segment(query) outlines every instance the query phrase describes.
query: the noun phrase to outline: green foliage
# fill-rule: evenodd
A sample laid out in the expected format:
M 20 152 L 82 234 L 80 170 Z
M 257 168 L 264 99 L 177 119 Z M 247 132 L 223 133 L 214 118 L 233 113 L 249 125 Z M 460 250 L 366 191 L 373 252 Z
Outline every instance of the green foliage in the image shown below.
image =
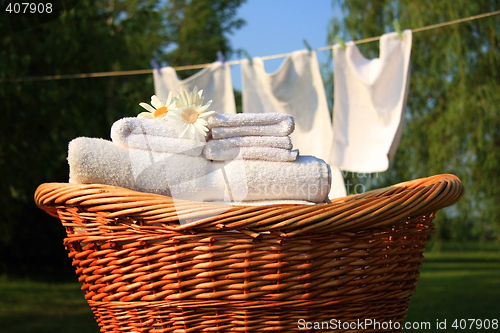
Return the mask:
M 401 181 L 443 173 L 452 173 L 460 177 L 466 188 L 466 195 L 458 204 L 441 213 L 438 227 L 440 237 L 463 239 L 467 237 L 483 237 L 500 234 L 500 189 L 497 185 L 500 181 L 500 117 L 498 106 L 500 102 L 500 53 L 499 42 L 500 20 L 496 16 L 416 33 L 413 36 L 410 89 L 405 116 L 405 127 L 402 141 L 395 159 L 387 172 L 381 173 L 371 185 L 378 187 L 393 184 Z M 340 3 L 344 16 L 343 21 L 333 18 L 329 31 L 329 42 L 334 44 L 334 36 L 339 33 L 346 41 L 381 35 L 394 30 L 392 23 L 394 18 L 398 18 L 403 29 L 411 29 L 498 10 L 498 4 L 494 1 L 454 1 L 369 0 L 365 1 L 347 1 Z M 378 57 L 378 42 L 359 45 L 361 52 L 368 58 Z M 326 85 L 327 92 L 333 93 L 333 81 L 331 75 Z
M 0 239 L 0 273 L 52 278 L 73 273 L 62 244 L 64 230 L 58 221 L 35 206 L 32 197 L 38 185 L 47 182 L 68 182 L 67 143 L 78 136 L 95 137 L 109 139 L 110 128 L 113 122 L 123 117 L 136 115 L 141 111 L 138 102 L 148 101 L 154 90 L 151 74 L 113 77 L 0 83 L 1 110 L 0 115 Z M 173 42 L 183 40 L 175 35 L 175 24 L 166 20 L 172 15 L 170 3 L 158 0 L 81 0 L 75 8 L 56 20 L 18 33 L 10 34 L 6 21 L 0 21 L 0 79 L 10 79 L 36 76 L 147 69 L 152 58 L 160 59 Z M 208 46 L 214 41 L 226 40 L 222 35 L 236 26 L 221 21 L 222 29 L 204 37 Z M 207 56 L 191 54 L 187 61 L 205 61 Z M 242 2 L 229 0 L 219 2 L 234 11 L 234 5 Z M 192 1 L 187 7 L 198 5 L 199 1 Z M 219 15 L 215 19 L 226 19 Z
M 238 90 L 234 89 L 234 95 L 235 99 L 236 111 L 238 113 L 242 113 L 242 94 L 240 90 Z

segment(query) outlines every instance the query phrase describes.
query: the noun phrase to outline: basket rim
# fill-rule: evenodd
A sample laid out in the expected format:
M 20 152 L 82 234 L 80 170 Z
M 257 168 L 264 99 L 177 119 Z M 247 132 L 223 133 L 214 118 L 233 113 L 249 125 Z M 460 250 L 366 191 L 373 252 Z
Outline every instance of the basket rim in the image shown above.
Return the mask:
M 160 223 L 167 229 L 178 232 L 199 230 L 212 231 L 224 231 L 237 230 L 258 237 L 261 232 L 275 232 L 282 237 L 290 237 L 310 233 L 354 232 L 363 228 L 383 227 L 405 222 L 407 218 L 430 214 L 458 202 L 463 195 L 464 189 L 459 178 L 449 173 L 408 181 L 383 188 L 332 200 L 332 203 L 315 205 L 277 204 L 262 206 L 230 206 L 225 204 L 205 203 L 174 199 L 163 195 L 139 192 L 115 186 L 95 184 L 46 183 L 39 186 L 34 195 L 35 203 L 49 214 L 58 218 L 60 209 L 69 207 L 100 214 L 109 219 L 122 219 L 128 217 L 142 220 L 146 224 Z M 191 220 L 195 222 L 181 225 L 178 221 Z

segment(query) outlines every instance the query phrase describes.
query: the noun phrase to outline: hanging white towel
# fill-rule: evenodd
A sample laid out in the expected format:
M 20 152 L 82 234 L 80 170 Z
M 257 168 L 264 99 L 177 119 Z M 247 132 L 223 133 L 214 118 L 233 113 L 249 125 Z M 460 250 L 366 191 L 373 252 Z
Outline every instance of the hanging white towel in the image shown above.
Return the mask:
M 171 67 L 164 67 L 159 70 L 153 70 L 155 92 L 156 96 L 162 101 L 166 101 L 170 90 L 175 97 L 179 88 L 183 88 L 191 92 L 195 86 L 203 90 L 203 95 L 206 101 L 213 100 L 210 109 L 219 113 L 224 113 L 229 114 L 236 113 L 236 108 L 232 83 L 230 66 L 217 61 L 192 76 L 183 80 L 179 80 L 176 71 Z
M 399 143 L 397 132 L 403 120 L 403 113 L 406 103 L 405 99 L 408 90 L 409 76 L 408 72 L 412 40 L 411 30 L 404 30 L 402 42 L 396 33 L 390 33 L 382 36 L 380 42 L 380 58 L 369 60 L 363 57 L 359 50 L 353 42 L 346 43 L 346 51 L 336 44 L 333 49 L 334 55 L 334 137 L 331 162 L 343 170 L 368 173 L 386 171 L 389 165 L 388 153 L 393 152 Z
M 311 155 L 329 162 L 333 135 L 333 130 L 322 79 L 317 59 L 316 53 L 305 50 L 300 50 L 294 52 L 285 59 L 280 67 L 276 72 L 269 74 L 265 71 L 263 60 L 259 58 L 252 58 L 252 66 L 247 59 L 241 62 L 242 80 L 243 113 L 272 113 L 276 112 L 289 114 L 295 118 L 295 131 L 290 134 L 294 147 L 298 149 L 302 155 Z M 345 196 L 345 188 L 340 170 L 331 164 L 332 178 L 332 190 L 329 195 L 331 198 Z

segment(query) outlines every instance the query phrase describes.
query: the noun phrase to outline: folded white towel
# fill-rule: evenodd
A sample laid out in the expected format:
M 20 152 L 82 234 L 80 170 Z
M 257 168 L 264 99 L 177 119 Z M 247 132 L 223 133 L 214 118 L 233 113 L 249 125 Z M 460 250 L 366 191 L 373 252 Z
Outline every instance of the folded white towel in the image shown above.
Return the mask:
M 179 138 L 179 130 L 171 125 L 167 122 L 160 120 L 136 118 L 124 118 L 117 121 L 112 125 L 111 132 L 111 137 L 113 142 L 125 147 L 157 152 L 164 152 L 189 155 L 190 156 L 200 156 L 206 143 L 193 140 Z
M 294 121 L 292 117 L 286 114 L 274 113 L 263 114 L 251 113 L 247 113 L 245 114 L 217 114 L 207 119 L 209 128 L 211 129 L 213 139 L 217 139 L 244 136 L 287 136 L 292 133 L 295 127 Z
M 292 161 L 296 159 L 298 155 L 298 150 L 290 151 L 293 146 L 290 137 L 286 136 L 282 137 L 268 136 L 247 136 L 245 137 L 237 137 L 213 140 L 209 140 L 206 145 L 203 152 L 205 157 L 210 160 L 219 161 L 227 161 L 235 159 L 241 153 L 242 159 L 249 159 L 275 161 Z
M 246 160 L 255 160 L 278 161 L 284 162 L 297 160 L 296 159 L 298 155 L 298 150 L 293 150 L 270 147 L 237 147 L 225 149 L 212 149 L 207 145 L 203 151 L 205 158 L 214 161 L 228 161 L 236 159 L 241 154 L 242 158 Z
M 230 127 L 249 126 L 253 126 L 270 125 L 279 123 L 285 121 L 290 121 L 293 125 L 293 119 L 290 115 L 281 113 L 269 113 L 265 114 L 259 113 L 247 113 L 243 114 L 217 114 L 212 117 L 208 121 L 208 128 L 221 127 Z
M 291 150 L 293 147 L 290 137 L 286 136 L 245 136 L 243 137 L 234 137 L 214 140 L 210 140 L 206 143 L 206 147 L 212 150 L 221 150 L 233 148 L 238 147 L 269 147 L 285 149 Z
M 69 143 L 68 159 L 70 170 L 70 183 L 97 183 L 124 187 L 134 190 L 171 196 L 177 199 L 185 199 L 193 201 L 212 201 L 235 202 L 265 200 L 301 200 L 320 203 L 324 201 L 330 189 L 331 174 L 329 167 L 325 162 L 311 156 L 299 156 L 295 162 L 279 162 L 244 160 L 239 159 L 229 163 L 208 161 L 203 157 L 197 157 L 167 153 L 159 153 L 150 151 L 124 148 L 109 141 L 100 139 L 78 138 Z

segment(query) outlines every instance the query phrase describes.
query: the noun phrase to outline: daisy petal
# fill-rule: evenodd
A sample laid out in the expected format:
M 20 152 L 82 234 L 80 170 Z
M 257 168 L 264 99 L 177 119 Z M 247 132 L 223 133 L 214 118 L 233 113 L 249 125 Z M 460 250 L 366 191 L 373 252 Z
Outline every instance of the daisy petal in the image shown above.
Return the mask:
M 163 106 L 163 105 L 156 95 L 153 95 L 151 98 L 151 102 L 152 106 L 156 108 L 157 109 Z
M 155 111 L 155 109 L 148 104 L 143 102 L 142 102 L 140 103 L 139 104 L 139 105 L 150 112 L 154 113 Z
M 177 97 L 177 102 L 176 104 L 178 108 L 184 107 L 184 106 L 188 105 L 188 103 L 185 96 L 185 90 L 181 88 Z
M 147 112 L 144 112 L 140 113 L 137 117 L 137 118 L 146 119 L 150 119 L 154 118 L 152 114 L 153 113 Z
M 180 129 L 184 128 L 185 122 L 181 121 L 183 120 L 176 117 L 172 117 L 168 119 L 174 126 L 180 128 Z
M 179 138 L 183 137 L 188 130 L 189 128 L 189 126 L 187 126 L 180 132 L 179 137 Z
M 199 132 L 203 133 L 203 128 L 204 126 L 198 121 L 192 124 L 195 129 Z
M 172 92 L 170 91 L 168 95 L 167 100 L 165 104 L 165 105 L 169 106 L 171 104 L 172 100 Z
M 207 111 L 209 112 L 205 112 L 201 114 L 199 114 L 199 118 L 205 118 L 205 117 L 213 115 L 216 112 L 214 111 Z
M 208 123 L 206 123 L 208 122 L 202 119 L 198 119 L 195 123 L 200 125 L 203 126 L 207 126 Z

